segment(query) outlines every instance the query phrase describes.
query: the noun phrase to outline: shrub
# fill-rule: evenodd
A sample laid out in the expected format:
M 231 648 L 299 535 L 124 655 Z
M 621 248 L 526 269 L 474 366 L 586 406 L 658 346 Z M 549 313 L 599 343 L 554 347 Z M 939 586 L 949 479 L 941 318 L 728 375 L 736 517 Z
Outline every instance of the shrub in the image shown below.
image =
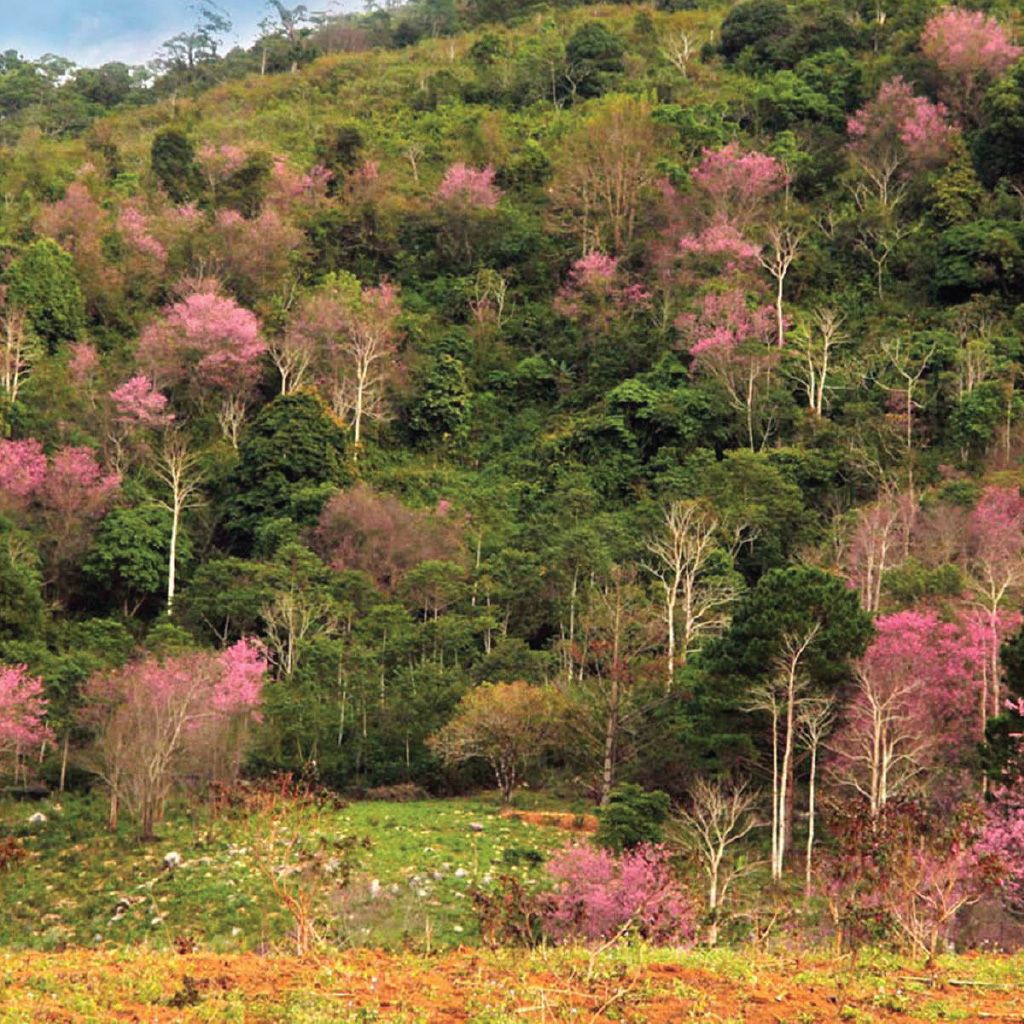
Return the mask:
M 667 794 L 659 790 L 647 791 L 635 784 L 628 783 L 617 786 L 612 792 L 608 804 L 600 813 L 600 819 L 596 840 L 599 845 L 618 854 L 642 844 L 656 844 L 662 842 L 662 825 L 667 819 L 670 808 L 670 800 Z
M 609 851 L 582 845 L 570 845 L 554 856 L 547 865 L 547 872 L 557 883 L 543 911 L 543 930 L 557 941 L 578 939 L 589 942 L 607 941 L 631 930 L 651 943 L 666 944 L 692 941 L 695 929 L 695 916 L 690 900 L 672 874 L 667 853 L 662 846 L 643 844 L 617 857 Z

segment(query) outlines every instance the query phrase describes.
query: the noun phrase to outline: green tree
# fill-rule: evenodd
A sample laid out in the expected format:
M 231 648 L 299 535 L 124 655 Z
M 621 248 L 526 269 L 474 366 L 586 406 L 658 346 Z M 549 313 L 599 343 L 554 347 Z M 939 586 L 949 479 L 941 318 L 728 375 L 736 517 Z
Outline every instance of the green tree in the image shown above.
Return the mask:
M 60 342 L 75 340 L 85 327 L 85 303 L 75 272 L 72 257 L 52 239 L 42 238 L 28 244 L 12 262 L 4 274 L 10 304 L 25 311 L 30 325 L 36 336 L 46 341 L 51 352 L 55 351 Z
M 171 514 L 166 508 L 151 504 L 113 510 L 106 516 L 97 529 L 92 546 L 83 565 L 85 577 L 116 601 L 125 617 L 136 615 L 147 599 L 159 597 L 166 590 L 168 570 L 167 547 Z M 178 566 L 185 566 L 189 563 L 191 554 L 188 538 L 183 534 L 178 541 Z
M 151 146 L 151 169 L 159 184 L 175 203 L 184 203 L 193 195 L 198 177 L 194 148 L 188 137 L 177 128 L 165 128 L 154 136 Z
M 316 520 L 330 492 L 349 481 L 350 473 L 346 459 L 346 435 L 318 398 L 308 392 L 277 396 L 260 411 L 240 443 L 237 462 L 224 480 L 223 529 L 230 547 L 239 555 L 250 552 L 260 530 L 275 520 L 285 518 L 301 525 L 312 525 Z

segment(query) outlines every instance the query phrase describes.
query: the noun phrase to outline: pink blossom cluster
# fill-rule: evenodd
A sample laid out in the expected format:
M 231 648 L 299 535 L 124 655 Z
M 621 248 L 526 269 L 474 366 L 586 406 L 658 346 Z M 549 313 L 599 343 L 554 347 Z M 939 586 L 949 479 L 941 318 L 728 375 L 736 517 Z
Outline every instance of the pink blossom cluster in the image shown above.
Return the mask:
M 632 930 L 653 943 L 678 943 L 692 941 L 695 930 L 695 916 L 691 902 L 672 874 L 667 851 L 662 846 L 642 845 L 617 857 L 608 851 L 587 845 L 569 845 L 554 855 L 547 865 L 547 872 L 556 883 L 544 916 L 544 928 L 555 940 L 562 941 L 576 939 L 595 942 L 611 939 L 625 930 Z
M 87 342 L 75 342 L 68 346 L 70 354 L 68 366 L 71 379 L 79 386 L 86 385 L 99 367 L 99 356 L 94 346 Z
M 167 257 L 167 248 L 151 234 L 148 219 L 136 206 L 126 205 L 119 213 L 118 226 L 128 246 L 135 250 L 138 254 L 151 260 L 160 268 L 164 267 Z
M 854 155 L 868 162 L 889 161 L 923 167 L 938 164 L 947 158 L 956 129 L 950 125 L 946 106 L 914 94 L 911 88 L 899 75 L 881 85 L 876 97 L 848 119 L 847 126 Z
M 554 309 L 562 315 L 574 319 L 589 313 L 598 321 L 604 320 L 614 312 L 629 311 L 645 307 L 651 301 L 651 294 L 639 283 L 625 281 L 617 258 L 595 250 L 574 262 L 570 270 L 566 282 L 558 292 L 554 301 Z
M 461 162 L 456 162 L 448 168 L 437 190 L 437 196 L 442 202 L 459 206 L 492 209 L 497 206 L 503 193 L 494 183 L 496 173 L 494 168 L 489 165 L 482 168 L 471 167 Z
M 262 689 L 268 665 L 265 649 L 259 642 L 250 638 L 242 638 L 219 655 L 221 673 L 210 697 L 210 705 L 217 712 L 224 715 L 251 714 L 255 721 L 260 719 L 259 707 L 262 697 Z
M 721 293 L 708 293 L 702 299 L 696 314 L 682 314 L 676 321 L 677 328 L 690 339 L 689 353 L 696 361 L 710 356 L 731 354 L 740 346 L 750 342 L 760 342 L 768 345 L 774 342 L 774 313 L 770 306 L 762 305 L 751 308 L 743 291 L 737 287 Z
M 743 152 L 735 142 L 717 150 L 705 149 L 700 162 L 690 175 L 694 186 L 710 200 L 715 220 L 722 220 L 742 225 L 753 211 L 770 196 L 785 187 L 789 178 L 781 163 L 773 157 L 757 151 Z
M 940 11 L 927 22 L 921 37 L 921 48 L 924 55 L 934 62 L 948 82 L 944 94 L 954 106 L 962 108 L 968 104 L 978 87 L 996 79 L 1019 60 L 1024 50 L 1012 44 L 1006 32 L 997 20 L 981 11 L 975 11 L 953 6 Z
M 104 474 L 91 448 L 70 446 L 59 448 L 48 462 L 39 442 L 33 439 L 19 440 L 0 440 L 0 498 L 23 508 L 29 500 L 36 500 L 46 509 L 56 512 L 63 510 L 81 512 L 90 511 L 98 513 L 106 506 L 121 482 L 118 474 Z
M 229 176 L 240 169 L 245 163 L 247 155 L 244 149 L 235 145 L 226 144 L 218 146 L 208 145 L 201 147 L 197 153 L 197 161 L 204 174 L 210 179 L 222 179 Z
M 174 419 L 174 415 L 167 410 L 168 399 L 162 393 L 155 389 L 149 377 L 141 374 L 131 378 L 110 393 L 116 420 L 124 425 L 154 428 L 164 427 Z
M 157 380 L 172 381 L 189 379 L 200 387 L 238 389 L 250 386 L 258 375 L 260 361 L 266 350 L 256 316 L 233 300 L 210 290 L 194 292 L 165 310 L 162 319 L 144 329 L 139 342 L 139 359 Z
M 45 723 L 47 701 L 44 695 L 42 678 L 29 675 L 25 665 L 8 666 L 0 664 L 0 748 L 13 750 L 39 744 L 53 737 Z

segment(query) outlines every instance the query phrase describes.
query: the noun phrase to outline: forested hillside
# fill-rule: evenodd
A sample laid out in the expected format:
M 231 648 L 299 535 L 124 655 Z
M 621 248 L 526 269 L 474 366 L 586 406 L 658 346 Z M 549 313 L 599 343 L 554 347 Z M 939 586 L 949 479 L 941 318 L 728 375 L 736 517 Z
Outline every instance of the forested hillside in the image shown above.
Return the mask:
M 812 872 L 817 827 L 840 909 L 876 884 L 864 865 L 882 836 L 908 856 L 889 872 L 906 883 L 948 873 L 942 913 L 995 872 L 1010 903 L 1024 900 L 1021 718 L 1024 713 L 1024 378 L 1024 23 L 1017 3 L 746 1 L 730 6 L 691 0 L 592 5 L 425 1 L 275 33 L 245 52 L 170 48 L 150 84 L 110 68 L 72 73 L 6 55 L 0 70 L 0 282 L 0 743 L 16 781 L 103 787 L 151 834 L 171 793 L 285 769 L 342 790 L 414 782 L 436 793 L 540 783 L 603 803 L 660 789 L 686 807 L 694 836 L 712 819 L 741 834 L 756 807 L 770 830 L 771 874 Z

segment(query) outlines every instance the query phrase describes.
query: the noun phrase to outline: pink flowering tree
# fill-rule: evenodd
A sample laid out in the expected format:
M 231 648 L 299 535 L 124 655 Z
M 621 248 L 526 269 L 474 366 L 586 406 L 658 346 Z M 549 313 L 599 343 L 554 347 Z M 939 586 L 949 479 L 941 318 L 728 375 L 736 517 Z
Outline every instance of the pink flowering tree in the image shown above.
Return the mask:
M 80 180 L 69 185 L 63 198 L 42 208 L 37 219 L 37 231 L 55 239 L 71 254 L 78 279 L 90 311 L 101 319 L 109 319 L 118 307 L 123 291 L 123 274 L 106 257 L 104 241 L 111 228 L 111 216 L 92 196 L 87 186 Z
M 160 387 L 182 386 L 202 404 L 215 396 L 220 399 L 217 417 L 223 434 L 236 448 L 248 403 L 258 380 L 266 348 L 256 316 L 233 300 L 218 293 L 213 282 L 206 282 L 202 287 L 166 309 L 161 319 L 144 330 L 139 341 L 138 357 L 153 383 Z
M 52 733 L 45 723 L 47 701 L 44 695 L 42 678 L 30 676 L 25 665 L 10 666 L 0 664 L 0 756 L 12 763 L 16 777 L 24 752 L 52 740 Z
M 174 414 L 168 410 L 168 401 L 165 395 L 155 389 L 149 377 L 139 373 L 109 393 L 109 397 L 112 413 L 110 430 L 108 435 L 111 447 L 111 463 L 115 470 L 123 474 L 136 456 L 149 450 L 145 440 L 146 434 L 164 429 L 174 421 Z
M 1010 737 L 1016 741 L 1017 751 L 1011 762 L 1011 778 L 993 789 L 991 802 L 988 807 L 986 825 L 978 846 L 979 851 L 997 857 L 1004 869 L 1001 884 L 1004 901 L 1015 912 L 1024 913 L 1024 778 L 1017 774 L 1024 763 L 1024 697 L 1006 702 L 1006 711 L 1017 727 Z
M 743 416 L 749 446 L 753 450 L 764 444 L 774 427 L 764 401 L 771 381 L 772 371 L 781 357 L 775 331 L 773 307 L 766 305 L 751 307 L 741 289 L 731 289 L 721 293 L 709 293 L 702 298 L 696 313 L 680 315 L 675 324 L 687 342 L 692 374 L 713 378 L 722 386 L 732 407 Z
M 262 647 L 245 638 L 222 652 L 198 652 L 160 659 L 149 656 L 115 671 L 95 675 L 86 682 L 83 723 L 92 729 L 95 739 L 86 759 L 92 771 L 102 779 L 110 793 L 110 826 L 116 829 L 120 808 L 125 807 L 138 821 L 143 838 L 153 838 L 167 800 L 175 789 L 204 786 L 214 781 L 229 781 L 236 776 L 245 752 L 252 723 L 259 721 L 266 661 Z
M 256 217 L 248 219 L 232 209 L 219 210 L 211 226 L 204 225 L 197 242 L 197 250 L 210 266 L 216 268 L 225 285 L 238 300 L 250 307 L 282 294 L 294 278 L 293 262 L 296 252 L 302 249 L 305 239 L 303 232 L 290 218 L 271 206 L 265 206 Z
M 169 253 L 167 244 L 159 238 L 151 218 L 137 206 L 129 203 L 121 207 L 116 224 L 124 246 L 124 264 L 129 285 L 133 291 L 147 298 L 158 287 L 167 267 Z
M 900 180 L 916 171 L 941 165 L 948 157 L 956 130 L 950 125 L 945 106 L 914 94 L 910 85 L 898 76 L 882 84 L 876 97 L 849 118 L 847 123 L 850 155 L 860 174 L 866 179 L 879 202 L 888 207 L 898 202 L 901 193 Z
M 267 195 L 265 200 L 266 206 L 285 217 L 300 213 L 308 214 L 317 208 L 327 196 L 328 188 L 333 178 L 332 172 L 322 165 L 316 165 L 307 173 L 296 172 L 283 157 L 275 157 L 272 163 Z
M 37 516 L 44 528 L 46 539 L 44 550 L 50 570 L 50 579 L 59 594 L 63 594 L 68 576 L 89 547 L 95 527 L 110 508 L 119 491 L 121 479 L 117 472 L 108 472 L 101 466 L 93 448 L 69 446 L 57 450 L 52 456 L 46 475 L 35 496 Z
M 580 940 L 590 943 L 606 942 L 631 933 L 656 944 L 683 944 L 693 942 L 696 925 L 692 903 L 673 875 L 665 847 L 644 844 L 617 856 L 606 850 L 584 845 L 570 845 L 554 855 L 547 865 L 547 872 L 556 883 L 543 915 L 543 929 L 556 941 Z
M 708 205 L 711 224 L 730 224 L 741 233 L 749 227 L 767 199 L 785 187 L 789 177 L 782 164 L 773 157 L 756 151 L 744 152 L 734 142 L 718 150 L 705 149 L 701 161 L 691 173 L 692 184 Z
M 218 194 L 225 182 L 245 165 L 248 155 L 243 148 L 229 144 L 216 145 L 203 145 L 196 154 L 196 162 L 203 177 L 212 203 L 216 205 Z
M 629 282 L 621 268 L 618 259 L 595 250 L 573 263 L 565 283 L 556 295 L 554 305 L 555 311 L 570 319 L 582 321 L 593 331 L 604 330 L 614 319 L 631 316 L 650 305 L 651 295 L 641 284 Z
M 462 163 L 455 163 L 449 167 L 437 189 L 435 197 L 441 218 L 440 240 L 454 254 L 469 260 L 472 256 L 476 237 L 481 224 L 486 219 L 483 215 L 495 211 L 500 201 L 503 192 L 494 184 L 495 172 L 492 167 L 474 168 Z
M 40 489 L 47 473 L 47 461 L 40 442 L 32 438 L 23 440 L 0 440 L 0 509 L 7 511 L 24 511 L 32 498 Z
M 909 180 L 917 173 L 939 167 L 949 159 L 956 130 L 949 123 L 945 106 L 914 94 L 910 86 L 898 75 L 882 85 L 876 97 L 849 118 L 847 125 L 850 140 L 848 151 L 854 172 L 850 185 L 856 216 L 857 245 L 869 258 L 874 266 L 879 299 L 884 297 L 884 274 L 890 259 L 910 233 L 911 227 L 900 215 L 900 206 Z
M 43 549 L 48 569 L 47 583 L 55 588 L 58 598 L 65 595 L 67 575 L 90 544 L 93 529 L 109 508 L 119 489 L 120 475 L 103 471 L 92 449 L 84 447 L 63 447 L 47 459 L 38 440 L 28 439 L 20 441 L 0 441 L 0 507 L 23 517 L 31 516 L 43 526 L 44 540 Z
M 464 208 L 495 209 L 501 198 L 502 192 L 494 183 L 496 173 L 493 167 L 474 168 L 458 161 L 448 168 L 437 190 L 437 198 L 443 205 Z
M 1019 60 L 1024 50 L 1012 43 L 1006 31 L 995 18 L 982 12 L 951 6 L 937 13 L 927 23 L 920 39 L 921 51 L 937 66 L 941 79 L 941 93 L 946 102 L 960 114 L 975 118 L 979 99 L 986 86 L 999 77 Z
M 961 727 L 975 712 L 981 667 L 977 646 L 969 630 L 957 623 L 943 622 L 934 611 L 905 610 L 876 619 L 877 636 L 855 669 L 856 688 L 830 744 L 833 757 L 831 768 L 833 780 L 865 797 L 872 819 L 878 816 L 889 801 L 913 795 L 928 770 L 962 760 L 971 744 L 971 735 Z

